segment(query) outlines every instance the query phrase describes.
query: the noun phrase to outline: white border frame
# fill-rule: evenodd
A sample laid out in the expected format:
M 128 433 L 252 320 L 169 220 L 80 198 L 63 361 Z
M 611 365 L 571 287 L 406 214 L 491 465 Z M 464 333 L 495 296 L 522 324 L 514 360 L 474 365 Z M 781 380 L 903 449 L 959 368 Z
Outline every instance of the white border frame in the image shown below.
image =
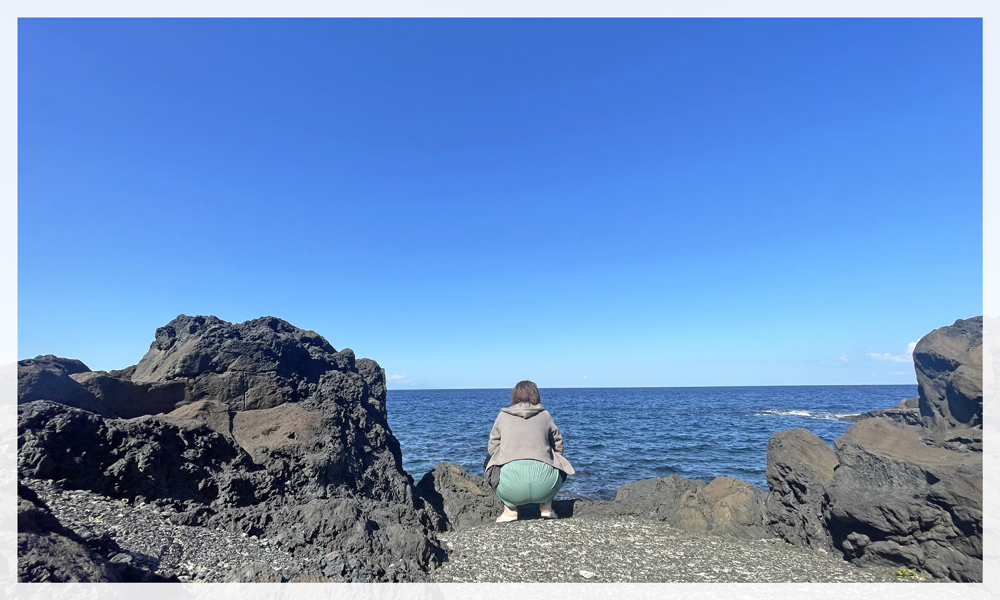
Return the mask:
M 995 443 L 997 428 L 996 386 L 1000 354 L 1000 329 L 987 318 L 984 363 L 984 514 L 984 583 L 976 584 L 901 585 L 897 584 L 287 584 L 16 584 L 16 488 L 17 222 L 17 18 L 24 17 L 513 17 L 982 17 L 984 54 L 983 181 L 984 315 L 1000 320 L 1000 278 L 996 270 L 1000 253 L 1000 204 L 997 200 L 995 177 L 986 166 L 996 165 L 998 54 L 998 2 L 967 0 L 885 0 L 769 1 L 707 0 L 699 1 L 583 0 L 481 0 L 477 2 L 381 0 L 365 2 L 286 0 L 280 3 L 255 0 L 153 0 L 141 4 L 112 0 L 91 1 L 85 5 L 67 0 L 36 1 L 17 0 L 0 5 L 0 141 L 0 324 L 0 530 L 0 566 L 0 593 L 8 598 L 125 598 L 139 593 L 148 600 L 181 597 L 244 600 L 298 598 L 480 598 L 484 600 L 518 598 L 605 598 L 614 594 L 647 599 L 675 593 L 684 598 L 758 598 L 789 597 L 841 598 L 846 595 L 885 598 L 943 598 L 970 599 L 1000 596 L 997 545 L 997 456 Z

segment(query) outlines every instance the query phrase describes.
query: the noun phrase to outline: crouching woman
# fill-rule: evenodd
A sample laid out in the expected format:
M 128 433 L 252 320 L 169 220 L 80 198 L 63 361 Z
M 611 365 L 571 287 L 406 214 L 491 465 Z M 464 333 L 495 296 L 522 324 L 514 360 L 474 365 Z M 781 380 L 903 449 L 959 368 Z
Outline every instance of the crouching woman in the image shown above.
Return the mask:
M 558 518 L 551 505 L 552 500 L 565 481 L 567 475 L 576 473 L 571 464 L 563 455 L 563 439 L 549 412 L 542 406 L 539 392 L 535 383 L 526 380 L 518 383 L 511 392 L 510 405 L 499 412 L 491 430 L 488 445 L 489 459 L 485 467 L 502 466 L 496 492 L 504 505 L 504 512 L 495 520 L 500 523 L 518 520 L 517 506 L 539 503 L 542 518 Z

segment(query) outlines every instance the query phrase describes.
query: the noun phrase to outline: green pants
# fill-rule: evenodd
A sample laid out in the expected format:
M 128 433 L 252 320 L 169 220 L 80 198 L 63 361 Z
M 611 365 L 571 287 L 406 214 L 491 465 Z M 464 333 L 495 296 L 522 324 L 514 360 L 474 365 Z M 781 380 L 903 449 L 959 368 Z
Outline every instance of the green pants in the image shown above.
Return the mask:
M 536 460 L 525 459 L 513 461 L 504 465 L 501 469 L 499 483 L 496 490 L 498 496 L 505 505 L 512 509 L 520 505 L 538 503 L 546 504 L 550 503 L 565 481 L 566 474 L 547 464 Z

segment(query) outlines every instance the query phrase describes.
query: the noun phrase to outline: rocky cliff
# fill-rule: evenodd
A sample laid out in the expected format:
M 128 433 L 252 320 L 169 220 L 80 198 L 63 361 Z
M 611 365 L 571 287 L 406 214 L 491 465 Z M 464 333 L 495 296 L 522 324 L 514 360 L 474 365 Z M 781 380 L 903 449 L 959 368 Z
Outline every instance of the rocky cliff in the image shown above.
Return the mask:
M 788 542 L 841 551 L 847 559 L 861 565 L 896 565 L 919 569 L 937 578 L 958 581 L 982 581 L 983 480 L 982 443 L 982 316 L 931 331 L 915 346 L 914 361 L 919 395 L 915 402 L 910 398 L 894 408 L 865 414 L 829 447 L 807 430 L 778 431 L 769 442 L 767 473 L 771 493 L 767 500 L 770 530 Z
M 386 421 L 384 372 L 373 360 L 356 359 L 351 349 L 335 350 L 323 337 L 270 316 L 234 325 L 211 316 L 180 316 L 156 331 L 155 341 L 137 365 L 116 372 L 93 372 L 79 361 L 46 356 L 19 362 L 18 477 L 50 479 L 67 489 L 84 489 L 115 498 L 156 502 L 170 509 L 178 523 L 207 526 L 269 538 L 314 569 L 308 580 L 355 581 L 421 581 L 443 555 L 432 534 L 440 519 L 432 508 L 415 507 L 412 479 L 402 470 L 400 448 Z M 235 569 L 232 579 L 267 575 L 254 568 Z

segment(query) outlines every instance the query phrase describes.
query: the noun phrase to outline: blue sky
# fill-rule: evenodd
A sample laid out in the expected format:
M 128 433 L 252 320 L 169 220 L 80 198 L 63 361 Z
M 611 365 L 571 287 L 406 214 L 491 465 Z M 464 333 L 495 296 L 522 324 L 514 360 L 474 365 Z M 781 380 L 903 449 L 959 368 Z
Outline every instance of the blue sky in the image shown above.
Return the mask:
M 213 314 L 233 322 L 272 314 L 380 362 L 396 387 L 507 387 L 527 377 L 545 387 L 913 383 L 907 346 L 932 329 L 982 312 L 982 27 L 979 19 L 743 19 L 251 20 L 21 19 L 18 34 L 18 358 L 50 353 L 81 359 L 96 370 L 137 363 L 160 326 L 179 314 Z

